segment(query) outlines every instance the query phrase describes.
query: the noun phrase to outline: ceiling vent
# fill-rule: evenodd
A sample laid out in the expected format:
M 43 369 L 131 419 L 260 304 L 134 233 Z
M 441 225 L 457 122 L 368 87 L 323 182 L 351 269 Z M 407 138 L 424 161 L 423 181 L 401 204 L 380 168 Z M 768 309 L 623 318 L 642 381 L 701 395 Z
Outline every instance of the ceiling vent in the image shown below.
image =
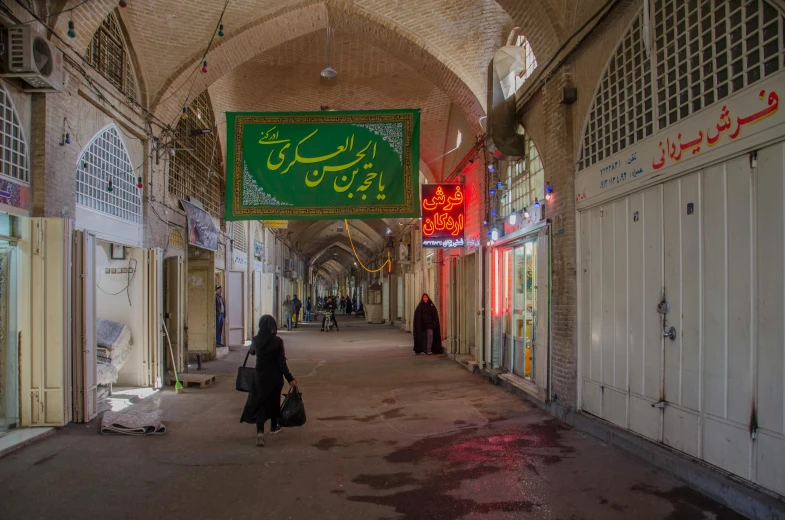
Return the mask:
M 63 53 L 44 38 L 34 33 L 28 25 L 12 26 L 6 29 L 7 50 L 3 58 L 3 70 L 5 77 L 15 77 L 21 79 L 33 88 L 24 89 L 29 92 L 60 92 L 63 88 Z

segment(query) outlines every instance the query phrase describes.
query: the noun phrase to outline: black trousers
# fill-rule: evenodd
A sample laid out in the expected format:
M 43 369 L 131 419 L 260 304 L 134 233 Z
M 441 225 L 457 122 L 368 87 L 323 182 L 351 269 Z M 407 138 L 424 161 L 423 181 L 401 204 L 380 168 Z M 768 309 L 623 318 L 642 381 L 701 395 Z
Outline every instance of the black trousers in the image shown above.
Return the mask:
M 263 413 L 260 418 L 259 416 L 259 420 L 256 424 L 257 434 L 264 433 L 264 427 L 266 420 Z M 277 430 L 278 425 L 278 421 L 276 417 L 272 417 L 274 418 L 270 418 L 271 426 L 271 431 Z

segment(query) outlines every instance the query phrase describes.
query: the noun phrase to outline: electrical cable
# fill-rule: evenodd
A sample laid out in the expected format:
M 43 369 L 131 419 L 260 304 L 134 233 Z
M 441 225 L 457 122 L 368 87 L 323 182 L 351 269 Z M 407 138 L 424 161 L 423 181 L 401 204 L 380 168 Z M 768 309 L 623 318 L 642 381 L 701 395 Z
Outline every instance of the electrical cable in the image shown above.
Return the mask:
M 366 271 L 370 273 L 374 273 L 382 271 L 383 269 L 391 264 L 390 252 L 388 250 L 388 258 L 385 262 L 380 268 L 373 270 L 370 269 L 365 266 L 360 259 L 357 253 L 354 245 L 351 236 L 350 228 L 347 219 L 344 219 L 351 247 L 356 259 L 361 267 Z
M 108 292 L 100 286 L 100 280 L 95 286 L 104 293 L 110 296 L 115 296 L 127 291 L 128 291 L 131 283 L 135 277 L 137 271 L 138 261 L 135 259 L 129 259 L 129 269 L 131 269 L 131 261 L 134 261 L 133 273 L 129 273 L 128 281 L 126 286 L 118 292 L 114 293 L 110 293 Z M 129 302 L 129 306 L 131 305 L 130 292 L 128 294 Z

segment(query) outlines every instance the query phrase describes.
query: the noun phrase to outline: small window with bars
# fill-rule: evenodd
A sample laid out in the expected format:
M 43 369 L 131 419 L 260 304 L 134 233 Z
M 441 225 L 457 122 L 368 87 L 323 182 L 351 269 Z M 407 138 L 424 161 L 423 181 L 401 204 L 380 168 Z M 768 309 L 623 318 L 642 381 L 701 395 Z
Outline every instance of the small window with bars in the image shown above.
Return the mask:
M 135 172 L 124 144 L 114 126 L 110 126 L 95 137 L 80 157 L 76 169 L 77 188 L 76 193 L 76 203 L 96 211 L 135 223 L 142 223 L 141 192 L 135 180 Z
M 658 93 L 658 113 L 659 129 L 664 128 L 724 98 L 757 81 L 785 68 L 785 19 L 775 7 L 764 0 L 717 0 L 713 1 L 655 0 L 655 22 Z
M 530 44 L 524 35 L 519 35 L 516 42 L 516 46 L 524 48 L 524 60 L 523 69 L 518 74 L 516 81 L 516 91 L 533 73 L 537 66 L 537 60 Z
M 179 229 L 171 229 L 169 236 L 169 247 L 183 249 L 185 249 L 185 244 L 183 236 Z
M 500 215 L 505 218 L 515 211 L 521 211 L 525 208 L 533 205 L 536 199 L 544 200 L 545 192 L 544 169 L 537 149 L 529 135 L 524 134 L 524 156 L 521 160 L 507 163 L 504 181 L 508 189 L 501 195 L 500 206 Z
M 27 148 L 18 116 L 9 93 L 1 83 L 0 86 L 0 132 L 0 171 L 3 175 L 24 183 L 29 183 L 30 178 Z
M 654 131 L 654 118 L 653 95 L 651 84 L 651 64 L 645 53 L 642 31 L 642 14 L 638 14 L 610 61 L 602 78 L 590 111 L 587 126 L 584 132 L 584 139 L 579 169 L 587 168 L 629 146 L 650 136 Z
M 175 130 L 177 148 L 188 148 L 184 150 L 177 150 L 169 164 L 169 193 L 179 199 L 186 199 L 191 195 L 201 201 L 206 211 L 216 218 L 222 218 L 224 187 L 222 171 L 222 157 L 217 135 L 214 115 L 209 95 L 206 90 L 193 100 L 188 110 L 188 118 L 179 122 Z M 192 137 L 191 130 L 210 128 L 212 132 Z
M 126 42 L 121 30 L 119 22 L 115 13 L 110 13 L 103 22 L 94 35 L 86 53 L 86 59 L 92 65 L 110 82 L 116 87 L 130 97 L 137 101 L 138 91 L 133 66 L 127 48 Z
M 244 224 L 240 222 L 235 222 L 232 224 L 233 230 L 233 236 L 234 242 L 233 246 L 235 250 L 243 251 L 243 252 L 247 251 L 247 246 L 246 233 L 244 228 Z

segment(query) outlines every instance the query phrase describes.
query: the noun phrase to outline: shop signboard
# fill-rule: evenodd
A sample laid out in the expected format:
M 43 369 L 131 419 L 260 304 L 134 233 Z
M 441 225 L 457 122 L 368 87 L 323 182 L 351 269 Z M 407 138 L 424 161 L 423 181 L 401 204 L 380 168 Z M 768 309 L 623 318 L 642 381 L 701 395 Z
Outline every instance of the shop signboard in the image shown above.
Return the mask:
M 426 248 L 457 248 L 465 246 L 465 186 L 461 184 L 427 184 L 422 186 L 422 199 L 421 203 L 422 215 L 421 233 L 422 237 L 422 246 Z
M 278 113 L 227 113 L 227 161 L 226 220 L 334 219 L 393 218 L 418 216 L 419 164 L 419 109 L 379 111 Z
M 188 243 L 197 247 L 213 251 L 218 251 L 218 232 L 209 213 L 184 200 L 179 200 L 187 216 Z
M 579 172 L 576 177 L 576 203 L 579 208 L 613 197 L 637 187 L 661 181 L 665 178 L 692 169 L 696 163 L 705 164 L 713 160 L 721 160 L 728 155 L 748 148 L 766 140 L 772 128 L 785 123 L 785 113 L 779 112 L 779 98 L 783 91 L 782 86 L 783 74 L 779 74 L 763 82 L 756 88 L 746 89 L 664 130 L 609 158 Z

